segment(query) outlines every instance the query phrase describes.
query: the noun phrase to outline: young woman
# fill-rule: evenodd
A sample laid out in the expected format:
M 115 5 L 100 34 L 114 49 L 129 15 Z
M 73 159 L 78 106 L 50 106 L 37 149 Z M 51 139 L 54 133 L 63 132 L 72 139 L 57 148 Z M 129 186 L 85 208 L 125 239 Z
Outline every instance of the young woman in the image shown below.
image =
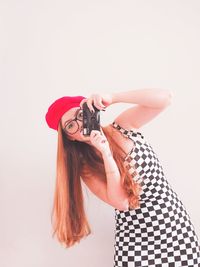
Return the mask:
M 72 246 L 91 233 L 90 227 L 84 209 L 84 204 L 81 183 L 81 179 L 95 195 L 115 209 L 115 224 L 114 266 L 165 267 L 200 266 L 200 248 L 199 241 L 189 215 L 182 202 L 174 191 L 166 178 L 156 153 L 139 129 L 168 107 L 171 102 L 172 94 L 169 90 L 153 89 L 143 89 L 109 94 L 93 94 L 88 98 L 80 96 L 68 96 L 60 98 L 53 102 L 48 109 L 46 116 L 46 121 L 49 127 L 58 131 L 57 170 L 53 210 L 52 215 L 54 231 L 59 241 L 67 247 Z M 120 113 L 108 126 L 101 126 L 100 131 L 93 130 L 89 136 L 84 136 L 82 130 L 82 106 L 85 101 L 92 113 L 92 103 L 100 110 L 104 109 L 115 103 L 123 102 L 137 104 Z

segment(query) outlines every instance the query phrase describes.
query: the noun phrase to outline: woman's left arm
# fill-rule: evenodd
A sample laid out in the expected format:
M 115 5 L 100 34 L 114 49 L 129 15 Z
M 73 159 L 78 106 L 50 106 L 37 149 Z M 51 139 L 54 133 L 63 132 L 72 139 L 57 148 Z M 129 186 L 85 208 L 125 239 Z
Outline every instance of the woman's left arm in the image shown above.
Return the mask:
M 116 103 L 120 103 L 120 102 L 137 104 L 143 106 L 153 108 L 162 108 L 167 105 L 171 103 L 171 101 L 173 94 L 171 90 L 165 89 L 159 89 L 153 88 L 151 89 L 139 89 L 127 91 L 123 92 L 111 93 L 112 97 L 112 104 Z
M 171 90 L 163 89 L 157 89 L 153 88 L 151 89 L 139 89 L 121 92 L 104 94 L 95 94 L 91 95 L 88 99 L 83 99 L 80 105 L 82 107 L 83 102 L 87 102 L 87 104 L 90 110 L 94 110 L 92 106 L 93 102 L 97 108 L 101 110 L 104 108 L 116 103 L 128 103 L 137 104 L 131 107 L 124 111 L 115 118 L 115 122 L 119 124 L 122 127 L 129 129 L 134 129 L 132 128 L 138 129 L 150 121 L 161 113 L 171 102 L 173 94 Z
M 112 104 L 121 102 L 137 104 L 127 109 L 120 114 L 115 118 L 115 122 L 119 124 L 120 126 L 125 128 L 129 130 L 130 129 L 138 129 L 145 125 L 161 113 L 171 102 L 173 93 L 169 90 L 157 89 L 138 89 L 140 90 L 135 90 L 123 92 L 115 93 L 111 94 Z

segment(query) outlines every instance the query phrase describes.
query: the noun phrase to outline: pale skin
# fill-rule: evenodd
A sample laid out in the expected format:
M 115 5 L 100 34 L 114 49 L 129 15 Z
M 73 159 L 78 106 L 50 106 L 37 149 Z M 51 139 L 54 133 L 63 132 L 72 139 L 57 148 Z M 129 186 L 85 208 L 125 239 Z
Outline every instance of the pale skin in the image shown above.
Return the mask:
M 86 102 L 91 111 L 93 103 L 100 110 L 114 103 L 131 103 L 135 104 L 134 106 L 129 108 L 121 113 L 114 119 L 120 126 L 129 130 L 138 130 L 162 112 L 165 108 L 171 104 L 171 100 L 173 95 L 172 91 L 164 89 L 156 89 L 141 89 L 115 93 L 105 94 L 94 94 L 87 98 L 81 101 L 80 106 L 82 109 L 82 104 Z M 72 140 L 76 140 L 81 142 L 85 142 L 95 147 L 97 153 L 101 153 L 104 163 L 104 165 L 107 176 L 107 182 L 103 182 L 98 178 L 98 174 L 92 179 L 88 179 L 85 177 L 81 177 L 92 193 L 93 193 L 99 198 L 108 204 L 120 210 L 128 210 L 128 200 L 122 186 L 119 171 L 115 161 L 114 160 L 110 150 L 109 144 L 101 128 L 101 131 L 92 131 L 89 137 L 84 136 L 82 132 L 80 131 L 82 126 L 82 121 L 77 121 L 79 124 L 79 130 L 74 134 L 69 137 Z M 115 139 L 124 151 L 126 154 L 132 149 L 133 143 L 130 139 L 124 137 L 120 132 L 115 129 L 113 132 Z M 66 112 L 61 119 L 61 123 L 63 128 L 66 121 L 74 118 L 75 113 L 79 107 L 75 107 Z M 110 123 L 106 128 L 111 129 Z

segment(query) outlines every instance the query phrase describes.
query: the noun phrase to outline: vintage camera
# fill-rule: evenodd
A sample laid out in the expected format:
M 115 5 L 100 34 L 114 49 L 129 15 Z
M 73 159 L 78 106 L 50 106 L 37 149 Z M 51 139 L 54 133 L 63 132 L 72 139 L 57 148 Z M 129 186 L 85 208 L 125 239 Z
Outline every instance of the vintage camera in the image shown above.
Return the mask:
M 96 108 L 92 103 L 92 105 L 95 111 L 95 112 L 92 113 L 88 107 L 86 102 L 84 102 L 82 106 L 83 110 L 83 135 L 88 136 L 90 136 L 91 131 L 94 130 L 99 130 L 100 132 L 100 110 Z

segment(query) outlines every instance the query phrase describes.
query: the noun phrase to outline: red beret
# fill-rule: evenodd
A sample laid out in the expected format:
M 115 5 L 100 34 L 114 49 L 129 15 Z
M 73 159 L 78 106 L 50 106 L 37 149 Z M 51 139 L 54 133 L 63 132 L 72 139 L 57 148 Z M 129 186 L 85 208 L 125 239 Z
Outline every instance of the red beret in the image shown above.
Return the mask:
M 83 99 L 85 99 L 85 97 L 81 96 L 64 96 L 54 101 L 49 107 L 45 117 L 47 123 L 49 127 L 53 129 L 58 131 L 58 127 L 60 119 L 61 119 L 62 115 L 70 109 L 74 107 L 79 107 L 82 100 Z

